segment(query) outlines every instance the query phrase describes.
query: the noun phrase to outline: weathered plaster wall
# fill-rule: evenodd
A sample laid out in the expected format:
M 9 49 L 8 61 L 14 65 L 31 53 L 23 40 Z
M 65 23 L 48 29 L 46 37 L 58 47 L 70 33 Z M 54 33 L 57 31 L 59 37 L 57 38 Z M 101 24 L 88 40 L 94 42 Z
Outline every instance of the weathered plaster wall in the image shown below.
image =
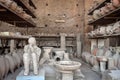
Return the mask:
M 75 33 L 82 32 L 83 22 L 84 15 L 83 17 L 84 9 L 84 3 L 83 5 L 84 0 L 33 0 L 35 4 L 37 7 L 36 13 L 38 18 L 37 17 L 38 23 L 39 23 L 38 28 L 29 28 L 28 31 L 29 34 L 40 33 Z M 6 29 L 8 32 L 10 28 L 10 32 L 12 28 L 13 27 L 5 26 L 7 28 L 3 29 L 2 28 L 1 26 L 1 29 L 2 31 Z M 56 23 L 55 20 L 65 20 L 65 23 Z M 19 29 L 18 31 L 22 32 L 24 31 L 20 28 L 18 28 Z M 16 30 L 15 28 L 14 31 Z M 24 30 L 26 30 L 25 28 Z

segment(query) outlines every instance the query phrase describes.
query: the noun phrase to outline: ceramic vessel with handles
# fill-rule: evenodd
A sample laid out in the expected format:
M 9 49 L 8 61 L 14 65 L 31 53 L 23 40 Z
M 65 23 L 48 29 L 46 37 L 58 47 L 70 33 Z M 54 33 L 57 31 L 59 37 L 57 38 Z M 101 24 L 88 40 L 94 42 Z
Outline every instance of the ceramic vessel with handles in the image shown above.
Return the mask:
M 115 10 L 116 9 L 113 4 L 114 3 L 107 3 L 106 5 L 109 9 L 110 10 Z
M 9 66 L 11 74 L 12 73 L 14 73 L 15 68 L 15 64 L 13 59 L 11 55 L 9 54 L 5 55 L 5 58 L 7 58 L 9 62 Z
M 98 19 L 100 16 L 100 10 L 95 10 L 93 13 L 93 17 L 94 19 Z
M 115 7 L 119 7 L 120 5 L 120 0 L 111 0 L 111 1 Z
M 17 4 L 14 2 L 12 2 L 10 6 L 11 9 L 15 11 L 17 7 Z
M 0 56 L 0 80 L 3 80 L 3 78 L 5 75 L 5 70 L 6 72 L 5 67 L 5 58 L 2 56 Z

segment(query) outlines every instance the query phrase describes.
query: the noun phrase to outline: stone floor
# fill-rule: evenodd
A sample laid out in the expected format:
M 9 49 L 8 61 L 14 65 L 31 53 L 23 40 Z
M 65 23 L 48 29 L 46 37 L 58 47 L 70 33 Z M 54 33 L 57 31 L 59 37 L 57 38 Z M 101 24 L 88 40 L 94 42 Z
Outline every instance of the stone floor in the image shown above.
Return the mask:
M 101 77 L 99 73 L 93 71 L 89 65 L 80 60 L 76 59 L 73 60 L 78 61 L 82 63 L 81 70 L 82 72 L 85 76 L 85 80 L 101 80 Z
M 73 59 L 76 61 L 80 61 L 82 63 L 81 70 L 82 72 L 85 76 L 85 80 L 101 80 L 101 78 L 100 74 L 95 72 L 91 70 L 90 66 L 83 62 L 83 61 L 77 59 Z M 8 77 L 5 78 L 5 80 L 15 80 L 16 78 L 16 77 L 23 68 L 21 68 L 17 70 L 16 71 L 14 74 L 9 74 Z

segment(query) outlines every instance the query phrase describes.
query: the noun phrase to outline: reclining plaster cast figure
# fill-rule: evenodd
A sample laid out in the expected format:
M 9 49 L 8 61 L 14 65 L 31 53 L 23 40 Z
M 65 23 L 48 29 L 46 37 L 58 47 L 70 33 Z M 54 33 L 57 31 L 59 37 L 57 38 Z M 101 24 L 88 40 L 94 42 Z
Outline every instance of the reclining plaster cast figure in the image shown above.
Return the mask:
M 39 47 L 37 47 L 37 45 L 36 45 L 36 41 L 34 37 L 29 38 L 28 42 L 29 44 L 24 47 L 23 61 L 24 62 L 24 69 L 26 70 L 24 71 L 24 75 L 28 75 L 30 71 L 32 69 L 34 72 L 35 75 L 38 75 L 38 63 L 39 63 L 39 58 L 41 54 L 41 49 Z M 33 69 L 32 68 L 33 68 Z

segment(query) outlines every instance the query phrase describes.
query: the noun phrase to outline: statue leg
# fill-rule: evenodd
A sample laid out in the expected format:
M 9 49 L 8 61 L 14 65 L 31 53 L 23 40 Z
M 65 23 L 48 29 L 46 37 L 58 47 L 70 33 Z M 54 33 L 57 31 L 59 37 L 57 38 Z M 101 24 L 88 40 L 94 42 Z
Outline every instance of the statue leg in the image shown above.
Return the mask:
M 24 75 L 28 75 L 29 73 L 29 67 L 30 61 L 29 54 L 25 53 L 24 55 L 23 53 L 23 58 L 24 66 L 25 72 L 24 70 Z
M 33 69 L 34 67 L 33 71 L 34 69 L 34 74 L 37 75 L 38 73 L 38 64 L 37 55 L 34 53 L 32 53 L 32 57 L 33 61 L 32 59 L 33 63 Z

